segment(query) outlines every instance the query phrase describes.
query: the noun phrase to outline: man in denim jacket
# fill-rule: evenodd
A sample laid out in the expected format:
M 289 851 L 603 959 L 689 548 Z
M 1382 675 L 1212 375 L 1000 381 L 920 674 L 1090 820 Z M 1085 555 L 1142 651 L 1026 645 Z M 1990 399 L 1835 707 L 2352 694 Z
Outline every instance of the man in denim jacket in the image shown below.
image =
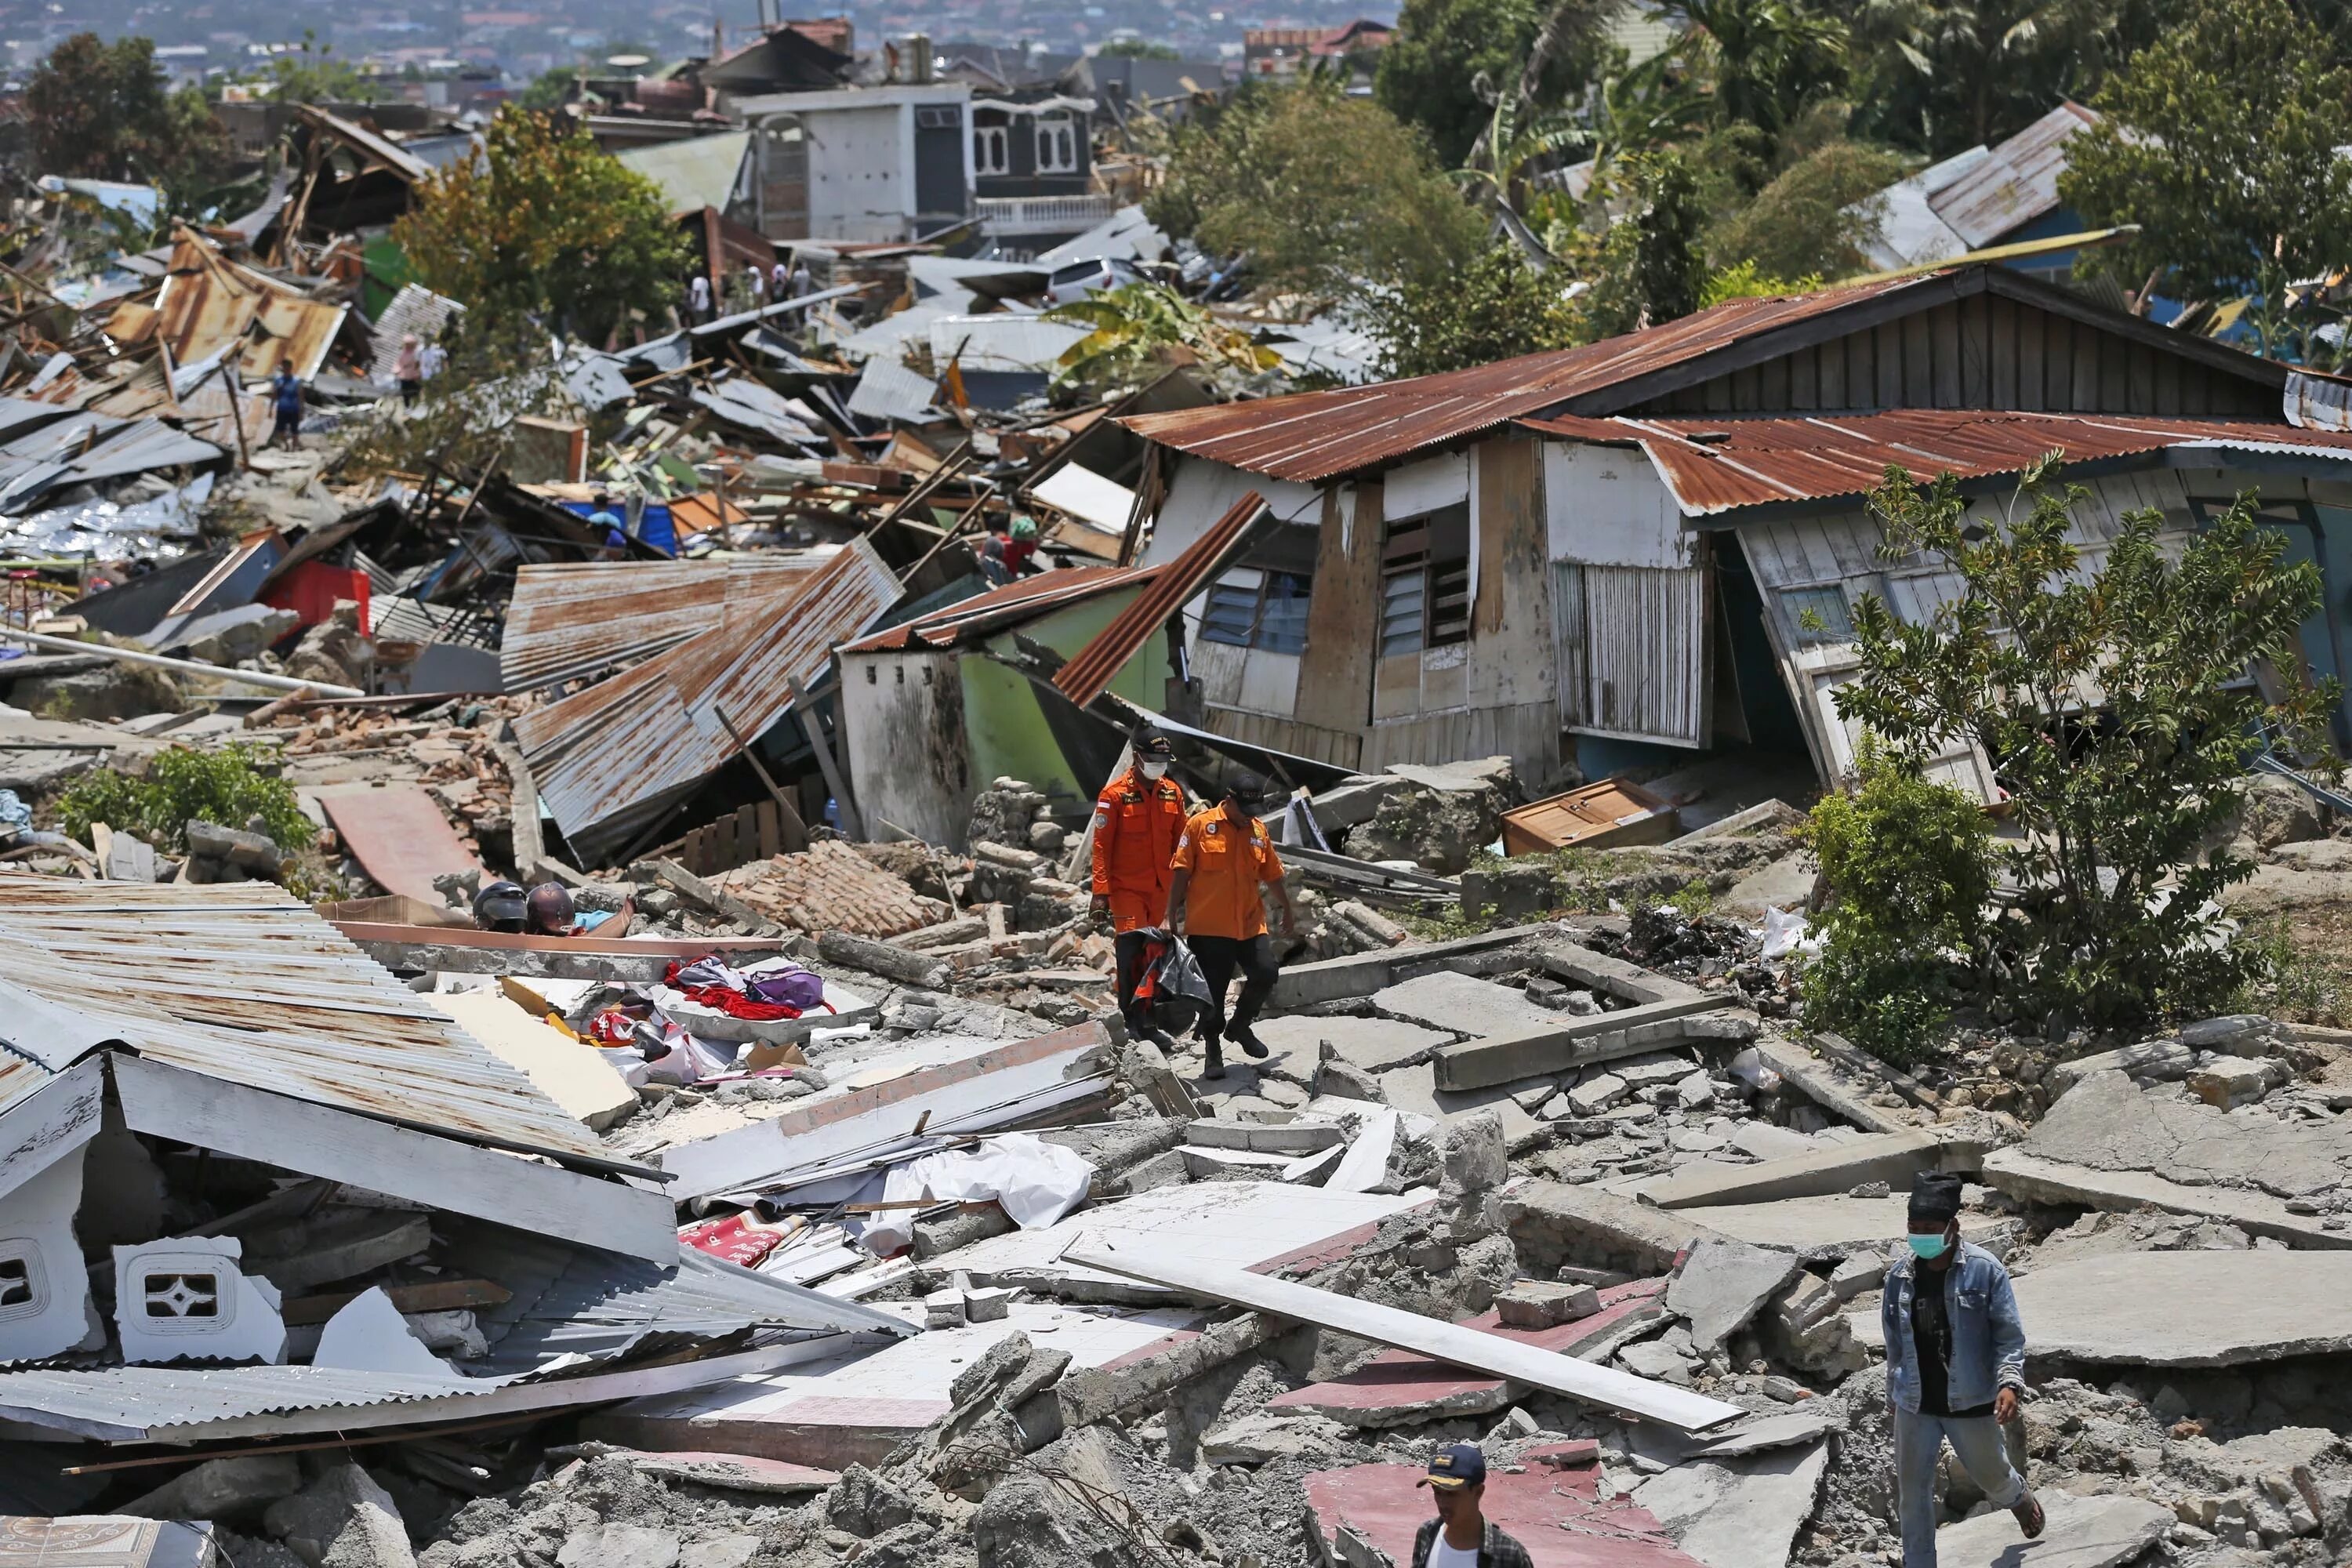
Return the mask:
M 2010 1509 L 2028 1540 L 2041 1536 L 2045 1521 L 2042 1510 L 2011 1466 L 1999 1428 L 2019 1419 L 2026 1341 L 2011 1280 L 1998 1258 L 1959 1237 L 1960 1182 L 1957 1177 L 1932 1173 L 1918 1179 L 1908 1198 L 1908 1246 L 1897 1253 L 1887 1272 L 1882 1305 L 1889 1397 L 1894 1417 L 1896 1481 L 1904 1568 L 1937 1568 L 1934 1482 L 1941 1445 L 1948 1438 L 1961 1464 L 1994 1505 Z

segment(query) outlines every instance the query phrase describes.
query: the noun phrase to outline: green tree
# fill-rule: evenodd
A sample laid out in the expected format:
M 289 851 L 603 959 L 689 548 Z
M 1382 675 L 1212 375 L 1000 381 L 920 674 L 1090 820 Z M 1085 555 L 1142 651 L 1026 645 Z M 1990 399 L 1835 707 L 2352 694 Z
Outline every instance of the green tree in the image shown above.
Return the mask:
M 515 100 L 515 106 L 528 110 L 548 110 L 557 109 L 570 102 L 581 73 L 577 67 L 567 66 L 552 68 L 538 75 Z
M 1752 201 L 1716 226 L 1706 240 L 1709 256 L 1721 267 L 1750 262 L 1759 273 L 1785 279 L 1821 276 L 1840 278 L 1868 269 L 1862 247 L 1877 237 L 1884 220 L 1885 202 L 1879 193 L 1903 177 L 1906 163 L 1897 153 L 1840 139 L 1817 148 L 1773 177 Z
M 1988 933 L 2007 976 L 1998 999 L 2012 1016 L 2118 1028 L 2223 1006 L 2263 962 L 2255 944 L 2231 945 L 2217 896 L 2254 871 L 2252 863 L 2210 845 L 2242 805 L 2249 752 L 2263 736 L 2334 771 L 2324 728 L 2337 692 L 2305 679 L 2296 654 L 2298 626 L 2322 602 L 2317 569 L 2284 563 L 2285 537 L 2262 525 L 2246 496 L 2186 542 L 2162 537 L 2163 515 L 2153 509 L 2126 513 L 2103 563 L 2088 570 L 2068 536 L 2082 488 L 2060 485 L 2055 452 L 2027 471 L 2005 517 L 1974 515 L 1950 474 L 1921 486 L 1893 467 L 1872 500 L 1888 561 L 1926 554 L 1959 583 L 1960 593 L 1929 616 L 1905 622 L 1873 594 L 1854 609 L 1860 670 L 1836 695 L 1839 716 L 1875 732 L 1914 770 L 1954 743 L 1980 746 L 2010 796 L 2016 836 L 1999 853 L 2021 897 L 2000 911 Z M 2281 673 L 2269 699 L 2245 677 L 2258 668 Z
M 1382 344 L 1381 375 L 1388 377 L 1415 376 L 1473 366 L 1528 353 L 1573 346 L 1588 336 L 1582 316 L 1567 296 L 1570 277 L 1560 268 L 1538 268 L 1517 244 L 1507 241 L 1490 246 L 1467 267 L 1453 272 L 1416 274 L 1385 297 L 1374 317 L 1374 331 Z
M 1478 251 L 1485 226 L 1432 157 L 1424 139 L 1371 101 L 1346 97 L 1330 84 L 1305 83 L 1293 87 L 1246 87 L 1218 116 L 1176 129 L 1164 184 L 1145 204 L 1151 221 L 1218 254 L 1247 252 L 1255 277 L 1276 285 L 1340 295 L 1355 292 L 1364 280 L 1389 283 L 1422 268 L 1446 269 L 1464 264 Z
M 2062 100 L 2087 100 L 2131 51 L 2158 37 L 2177 11 L 2173 0 L 1832 0 L 1851 26 L 1849 97 L 1860 109 L 1857 133 L 1942 158 L 1977 145 L 2000 142 L 2044 115 Z
M 170 90 L 149 38 L 126 37 L 110 45 L 87 32 L 66 39 L 35 69 L 26 86 L 26 111 L 38 172 L 73 177 L 135 181 L 155 185 L 163 195 L 163 218 L 199 216 L 234 162 L 228 135 L 200 91 L 191 85 Z
M 494 334 L 519 331 L 534 321 L 601 343 L 634 317 L 655 317 L 677 297 L 691 258 L 657 186 L 599 149 L 583 125 L 509 109 L 500 112 L 486 132 L 486 152 L 449 166 L 419 189 L 415 206 L 394 225 L 393 236 L 425 285 L 467 306 L 467 331 Z
M 1700 308 L 1708 279 L 1702 241 L 1708 215 L 1698 195 L 1698 181 L 1687 159 L 1672 149 L 1629 156 L 1624 162 L 1628 212 L 1611 227 L 1601 246 L 1586 309 L 1597 336 L 1610 336 L 1678 319 Z
M 277 101 L 310 103 L 373 102 L 375 96 L 374 82 L 349 60 L 333 55 L 331 44 L 319 40 L 314 32 L 306 28 L 299 45 L 274 56 L 259 82 Z
M 1401 121 L 1421 129 L 1446 167 L 1463 165 L 1490 117 L 1490 98 L 1514 86 L 1549 10 L 1538 0 L 1404 0 L 1396 35 L 1381 53 L 1373 83 L 1376 101 Z
M 1143 385 L 1178 363 L 1247 376 L 1279 367 L 1280 357 L 1164 286 L 1139 281 L 1056 307 L 1042 315 L 1045 321 L 1087 326 L 1090 332 L 1059 357 L 1055 375 L 1055 383 L 1107 399 Z
M 2336 154 L 2352 110 L 2352 72 L 2337 62 L 2330 40 L 2282 0 L 2190 0 L 2190 8 L 2169 35 L 2136 56 L 2098 100 L 2104 121 L 2073 139 L 2060 194 L 2095 224 L 2140 224 L 2139 237 L 2085 258 L 2133 286 L 2157 269 L 2164 291 L 2194 299 L 2246 292 L 2265 263 L 2288 279 L 2306 278 L 2352 260 L 2352 163 Z
M 1811 812 L 1803 835 L 1833 896 L 1811 922 L 1821 950 L 1804 964 L 1803 989 L 1807 1026 L 1832 1029 L 1898 1066 L 1918 1057 L 1954 1006 L 1969 998 L 1980 983 L 1986 952 L 1984 911 L 1995 882 L 1990 826 L 1974 797 L 1924 777 L 1917 764 L 1865 732 L 1852 788 L 1826 795 Z
M 1772 136 L 1792 122 L 1808 104 L 1843 87 L 1847 29 L 1838 19 L 1809 9 L 1798 0 L 1685 0 L 1680 8 L 1688 20 L 1680 50 L 1711 79 L 1711 103 L 1717 123 L 1748 123 Z
M 1183 57 L 1173 46 L 1136 37 L 1114 39 L 1104 45 L 1098 52 L 1099 57 L 1112 58 L 1132 58 L 1171 61 L 1179 60 Z

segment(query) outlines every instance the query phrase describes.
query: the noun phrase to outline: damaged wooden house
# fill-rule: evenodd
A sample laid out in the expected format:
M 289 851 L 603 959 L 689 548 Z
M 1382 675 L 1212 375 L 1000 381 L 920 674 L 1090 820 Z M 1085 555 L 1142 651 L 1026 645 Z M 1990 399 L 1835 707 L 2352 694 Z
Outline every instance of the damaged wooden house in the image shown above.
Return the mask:
M 843 1335 L 903 1335 L 904 1321 L 679 1248 L 661 1173 L 617 1159 L 545 1093 L 276 886 L 83 883 L 15 875 L 0 879 L 0 943 L 10 958 L 0 989 L 0 1412 L 11 1438 L 184 1443 L 478 1419 L 686 1390 L 854 1343 Z
M 1891 463 L 1923 480 L 1948 469 L 1990 507 L 2006 500 L 2020 471 L 2055 449 L 2090 496 L 2078 509 L 2080 544 L 2094 557 L 2126 510 L 2153 507 L 2187 531 L 2247 489 L 2327 580 L 2326 607 L 2304 630 L 2304 658 L 2315 676 L 2342 676 L 2340 605 L 2352 589 L 2352 436 L 2292 424 L 2288 366 L 2155 324 L 2008 268 L 1976 264 L 1789 297 L 1739 300 L 1634 334 L 1445 374 L 1126 419 L 1156 447 L 1139 484 L 1152 524 L 1136 561 L 1148 567 L 1178 559 L 1251 490 L 1270 501 L 1274 519 L 1183 605 L 1181 655 L 1207 728 L 1235 740 L 1363 771 L 1507 754 L 1529 781 L 1572 764 L 1590 777 L 1730 752 L 1832 781 L 1851 766 L 1853 742 L 1831 697 L 1855 667 L 1849 611 L 1873 592 L 1906 618 L 1926 616 L 1957 584 L 1928 560 L 1882 561 L 1866 499 Z M 1956 752 L 1942 771 L 1982 791 L 1995 787 L 1981 754 Z

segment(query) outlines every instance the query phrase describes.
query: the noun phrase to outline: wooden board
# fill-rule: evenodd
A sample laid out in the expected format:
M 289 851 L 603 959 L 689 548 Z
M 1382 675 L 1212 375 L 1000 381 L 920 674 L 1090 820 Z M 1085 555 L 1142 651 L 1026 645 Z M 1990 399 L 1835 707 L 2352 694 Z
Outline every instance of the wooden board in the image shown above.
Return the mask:
M 476 856 L 461 841 L 433 798 L 420 786 L 405 784 L 321 794 L 318 799 L 348 850 L 386 891 L 438 906 L 446 902 L 433 885 L 436 876 L 484 870 Z
M 1504 813 L 1502 833 L 1506 856 L 1547 853 L 1568 847 L 1606 847 L 1664 842 L 1679 833 L 1678 811 L 1666 800 L 1628 780 L 1610 779 L 1558 795 Z

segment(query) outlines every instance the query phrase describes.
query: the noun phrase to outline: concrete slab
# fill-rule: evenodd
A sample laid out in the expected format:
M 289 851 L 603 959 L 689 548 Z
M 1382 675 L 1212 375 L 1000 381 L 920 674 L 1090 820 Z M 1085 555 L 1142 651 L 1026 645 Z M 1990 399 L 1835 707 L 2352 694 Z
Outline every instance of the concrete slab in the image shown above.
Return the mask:
M 1861 1183 L 1882 1180 L 1906 1193 L 1913 1176 L 1933 1169 L 1973 1173 L 1980 1166 L 1983 1149 L 1940 1131 L 1922 1130 L 1875 1135 L 1749 1166 L 1692 1166 L 1643 1190 L 1662 1208 L 1685 1208 L 1841 1195 Z
M 2173 1510 L 2140 1498 L 2120 1495 L 2082 1498 L 2050 1490 L 2040 1494 L 2047 1520 L 2043 1536 L 2026 1542 L 2011 1514 L 2000 1510 L 1938 1530 L 1936 1542 L 1938 1568 L 2116 1568 L 2134 1560 L 2166 1532 L 2175 1521 Z
M 1606 1062 L 1698 1038 L 1752 1037 L 1753 1025 L 1716 1017 L 1732 1005 L 1733 997 L 1692 990 L 1688 995 L 1672 997 L 1612 1012 L 1480 1031 L 1479 1037 L 1438 1054 L 1439 1079 L 1450 1088 L 1467 1089 L 1541 1073 L 1557 1073 L 1588 1064 Z
M 2153 1039 L 2053 1065 L 2042 1080 L 2053 1096 L 2063 1096 L 2090 1074 L 2105 1070 L 2119 1070 L 2138 1080 L 2178 1079 L 2186 1077 L 2193 1066 L 2195 1051 L 2176 1039 Z
M 1812 1513 L 1828 1465 L 1828 1444 L 1817 1442 L 1811 1447 L 1779 1450 L 1746 1458 L 1695 1461 L 1675 1467 L 1642 1484 L 1632 1495 L 1633 1503 L 1654 1515 L 1685 1552 L 1711 1568 L 1786 1568 L 1797 1533 Z
M 1145 1352 L 1197 1321 L 1198 1314 L 1180 1308 L 1114 1312 L 1019 1301 L 1002 1321 L 929 1331 L 879 1346 L 866 1340 L 819 1359 L 677 1395 L 633 1400 L 594 1419 L 588 1435 L 641 1449 L 737 1454 L 837 1470 L 852 1463 L 877 1465 L 899 1442 L 923 1429 L 953 1408 L 950 1392 L 954 1377 L 1012 1332 L 1025 1332 L 1038 1347 L 1066 1350 L 1077 1367 L 1105 1366 Z
M 1578 1443 L 1523 1454 L 1523 1470 L 1490 1469 L 1481 1506 L 1484 1513 L 1525 1547 L 1537 1568 L 1690 1568 L 1697 1560 L 1676 1548 L 1657 1519 L 1614 1495 L 1604 1497 L 1591 1443 Z M 1391 1564 L 1409 1564 L 1418 1527 L 1433 1512 L 1426 1490 L 1417 1486 L 1423 1468 L 1411 1465 L 1370 1465 L 1313 1472 L 1303 1478 L 1308 1505 L 1333 1560 L 1348 1568 L 1370 1568 L 1381 1559 Z
M 1449 965 L 1538 937 L 1558 937 L 1560 928 L 1550 923 L 1503 929 L 1448 942 L 1407 945 L 1284 967 L 1268 1004 L 1277 1009 L 1297 1009 L 1326 1002 L 1360 998 L 1414 975 L 1437 972 Z
M 1328 1040 L 1341 1059 L 1375 1075 L 1420 1058 L 1451 1039 L 1450 1034 L 1398 1019 L 1376 1018 L 1287 1016 L 1258 1021 L 1256 1033 L 1276 1053 L 1290 1055 L 1294 1067 L 1309 1068 L 1321 1058 L 1320 1045 Z
M 1469 975 L 1444 971 L 1412 978 L 1373 993 L 1372 1005 L 1384 1014 L 1474 1037 L 1573 1023 L 1570 1016 L 1555 1014 L 1528 1001 L 1524 992 Z
M 2316 1216 L 2289 1214 L 2283 1200 L 2265 1193 L 2237 1188 L 2184 1184 L 2147 1172 L 2105 1172 L 2039 1157 L 2015 1147 L 1987 1155 L 1982 1172 L 1987 1184 L 2010 1195 L 2032 1202 L 2125 1211 L 2150 1205 L 2176 1214 L 2224 1219 L 2252 1235 L 2271 1237 L 2298 1247 L 2328 1250 L 2352 1249 L 2352 1230 L 2328 1230 Z
M 2221 1367 L 2352 1350 L 2352 1254 L 2260 1250 L 2134 1252 L 2092 1257 L 2034 1269 L 2016 1279 L 2015 1286 L 2031 1355 L 2084 1362 L 2188 1368 Z
M 1064 1261 L 1063 1251 L 1078 1243 L 1266 1272 L 1314 1257 L 1343 1258 L 1381 1220 L 1432 1198 L 1426 1190 L 1402 1194 L 1339 1192 L 1267 1182 L 1224 1181 L 1160 1188 L 1104 1206 L 1080 1210 L 1049 1226 L 992 1237 L 954 1254 L 952 1263 L 982 1286 L 1048 1285 L 1062 1299 L 1149 1304 L 1167 1301 L 1169 1293 L 1131 1280 Z
M 1731 1147 L 1762 1161 L 1781 1159 L 1810 1152 L 1821 1145 L 1813 1137 L 1762 1121 L 1749 1121 L 1742 1123 L 1731 1136 Z
M 2260 1189 L 2280 1198 L 2305 1196 L 2352 1182 L 2352 1126 L 2337 1119 L 2317 1121 L 2286 1121 L 2254 1108 L 2232 1112 L 2163 1092 L 2144 1090 L 2121 1070 L 2091 1073 L 2056 1102 L 2021 1146 L 2029 1154 L 2101 1171 L 2153 1173 L 2187 1184 Z
M 1907 1233 L 1907 1194 L 1898 1191 L 1884 1198 L 1853 1198 L 1842 1195 L 1792 1198 L 1766 1203 L 1686 1206 L 1670 1212 L 1711 1230 L 1764 1247 L 1789 1251 L 1810 1261 L 1845 1257 L 1858 1251 L 1883 1252 Z M 1975 1211 L 1964 1211 L 1960 1219 L 1963 1238 L 1979 1240 L 1999 1228 L 2002 1222 Z
M 1507 1407 L 1520 1393 L 1504 1380 L 1463 1371 L 1413 1352 L 1388 1349 L 1349 1374 L 1281 1394 L 1266 1403 L 1267 1410 L 1319 1415 L 1354 1427 L 1377 1427 L 1415 1424 L 1458 1415 L 1488 1414 Z M 1495 1311 L 1465 1320 L 1464 1326 L 1481 1329 L 1537 1348 L 1589 1360 L 1603 1360 L 1613 1343 L 1661 1316 L 1664 1281 L 1645 1279 L 1603 1290 L 1601 1310 L 1591 1317 L 1536 1331 L 1504 1326 Z
M 1750 1321 L 1764 1305 L 1788 1285 L 1801 1265 L 1793 1254 L 1739 1242 L 1710 1239 L 1695 1246 L 1667 1290 L 1666 1304 L 1670 1311 L 1689 1321 L 1692 1342 L 1702 1351 L 1712 1350 Z
M 1519 1094 L 1542 1080 L 1505 1084 L 1464 1093 L 1442 1091 L 1435 1087 L 1435 1068 L 1428 1062 L 1395 1069 L 1380 1075 L 1379 1084 L 1389 1103 L 1405 1112 L 1439 1120 L 1448 1120 L 1492 1107 L 1502 1121 L 1507 1146 L 1517 1150 L 1549 1135 L 1547 1124 L 1520 1104 Z
M 429 994 L 425 1000 L 457 1023 L 503 1061 L 524 1073 L 567 1113 L 596 1130 L 607 1128 L 637 1105 L 637 1092 L 594 1050 L 562 1035 L 497 991 Z

